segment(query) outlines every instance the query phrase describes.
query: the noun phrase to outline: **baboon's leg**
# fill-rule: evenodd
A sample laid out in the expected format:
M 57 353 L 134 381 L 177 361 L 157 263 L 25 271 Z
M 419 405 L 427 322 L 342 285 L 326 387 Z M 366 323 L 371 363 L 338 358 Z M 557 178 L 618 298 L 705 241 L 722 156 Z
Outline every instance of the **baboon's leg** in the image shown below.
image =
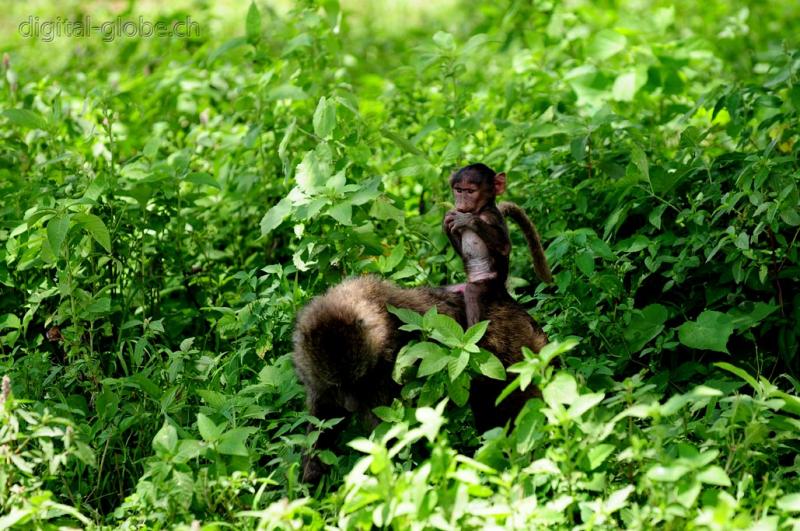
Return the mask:
M 339 435 L 345 426 L 343 421 L 336 425 L 321 432 L 318 438 L 311 448 L 303 457 L 303 482 L 317 484 L 328 467 L 322 463 L 316 455 L 317 451 L 333 448 Z M 339 417 L 347 417 L 349 414 L 346 409 L 339 404 L 338 396 L 334 389 L 330 388 L 321 391 L 315 391 L 307 387 L 309 413 L 321 420 L 326 420 Z M 310 422 L 307 429 L 309 433 L 316 429 Z

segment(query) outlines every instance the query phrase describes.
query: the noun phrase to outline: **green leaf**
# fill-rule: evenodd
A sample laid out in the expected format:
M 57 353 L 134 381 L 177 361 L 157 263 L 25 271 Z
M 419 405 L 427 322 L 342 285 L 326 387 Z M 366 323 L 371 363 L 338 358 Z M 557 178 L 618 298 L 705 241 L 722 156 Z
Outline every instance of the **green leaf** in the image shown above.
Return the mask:
M 632 149 L 631 154 L 631 160 L 636 167 L 644 178 L 645 181 L 650 182 L 649 165 L 647 157 L 643 150 L 638 146 L 634 145 Z
M 0 319 L 0 330 L 11 328 L 12 329 L 19 329 L 21 325 L 20 319 L 16 315 L 12 314 L 4 314 Z
M 589 470 L 594 470 L 600 466 L 611 454 L 615 448 L 612 444 L 598 444 L 591 447 L 587 453 L 587 458 L 589 466 Z
M 568 132 L 562 125 L 551 123 L 541 123 L 536 125 L 532 130 L 527 133 L 527 136 L 531 138 L 546 138 L 561 134 L 565 134 Z
M 99 316 L 106 315 L 111 312 L 111 298 L 108 296 L 99 296 L 85 307 L 81 315 L 89 320 L 94 320 Z
M 379 188 L 382 182 L 380 177 L 375 177 L 364 182 L 353 186 L 357 186 L 357 190 L 349 197 L 351 204 L 356 205 L 362 205 L 378 197 L 380 194 Z
M 394 165 L 391 172 L 398 177 L 413 177 L 420 181 L 435 172 L 429 161 L 421 156 L 410 155 L 410 156 L 404 158 Z
M 580 342 L 572 336 L 561 341 L 553 341 L 545 345 L 538 354 L 542 361 L 545 365 L 549 364 L 554 358 L 571 350 Z
M 458 357 L 450 357 L 448 361 L 448 372 L 449 378 L 452 382 L 461 374 L 468 364 L 470 357 L 468 352 L 462 351 Z
M 544 400 L 551 408 L 559 404 L 572 404 L 578 397 L 577 383 L 572 375 L 566 372 L 561 371 L 554 377 L 552 381 L 548 383 L 542 391 L 542 396 Z
M 236 37 L 228 40 L 210 53 L 206 62 L 209 67 L 214 62 L 215 62 L 217 58 L 229 51 L 248 43 L 247 37 Z
M 723 487 L 727 487 L 731 486 L 731 482 L 725 471 L 720 466 L 712 465 L 706 469 L 698 473 L 696 477 L 699 482 Z
M 423 325 L 423 316 L 418 312 L 405 308 L 400 308 L 388 305 L 387 310 L 391 313 L 399 318 L 404 323 L 415 325 L 419 330 Z
M 778 508 L 784 511 L 791 512 L 800 512 L 800 492 L 785 495 L 780 498 L 775 502 Z
M 676 501 L 688 509 L 693 506 L 698 496 L 702 490 L 702 486 L 700 482 L 690 477 L 678 483 L 674 488 L 675 497 Z
M 373 202 L 369 212 L 369 216 L 375 219 L 382 220 L 391 220 L 395 221 L 399 224 L 403 224 L 405 220 L 405 212 L 402 210 L 397 208 L 382 197 L 379 197 Z
M 448 396 L 456 405 L 460 407 L 465 405 L 469 398 L 470 379 L 467 374 L 462 372 L 455 380 L 449 381 L 447 385 L 447 392 Z
M 202 445 L 200 441 L 194 440 L 181 440 L 179 442 L 178 449 L 173 460 L 177 463 L 186 463 L 200 456 L 204 449 L 204 445 Z
M 737 331 L 745 330 L 759 323 L 774 312 L 778 310 L 779 306 L 758 302 L 746 302 L 731 310 L 727 313 L 732 316 L 734 320 L 734 326 Z
M 602 30 L 594 35 L 589 44 L 586 54 L 598 60 L 604 60 L 620 52 L 626 47 L 627 41 L 624 36 L 612 30 Z
M 421 157 L 425 157 L 424 153 L 407 139 L 385 128 L 381 129 L 381 134 L 385 137 L 391 140 L 401 148 L 405 151 Z
M 746 371 L 729 363 L 725 362 L 718 362 L 713 364 L 718 367 L 734 374 L 746 382 L 754 389 L 761 389 L 756 379 L 752 376 Z
M 286 83 L 273 88 L 268 93 L 268 98 L 272 100 L 280 100 L 284 99 L 295 100 L 301 100 L 309 97 L 307 93 L 301 88 L 290 83 Z
M 325 186 L 328 190 L 337 195 L 343 193 L 346 189 L 346 178 L 345 171 L 341 170 L 335 174 L 326 182 Z
M 688 347 L 693 348 L 727 353 L 726 344 L 734 329 L 734 320 L 730 315 L 720 312 L 707 310 L 700 314 L 697 321 L 687 321 L 678 328 L 679 341 Z
M 111 239 L 109 231 L 103 221 L 97 216 L 93 214 L 84 213 L 74 214 L 72 219 L 80 226 L 84 229 L 108 252 L 111 253 Z
M 575 263 L 578 268 L 581 272 L 587 276 L 592 276 L 595 270 L 594 261 L 594 257 L 592 253 L 588 252 L 582 252 L 577 254 L 575 258 Z
M 440 164 L 445 165 L 453 164 L 454 162 L 458 160 L 462 152 L 463 146 L 463 142 L 460 138 L 456 137 L 451 139 L 442 151 L 441 156 Z
M 476 344 L 484 335 L 489 325 L 489 321 L 482 321 L 477 323 L 468 329 L 464 335 L 464 339 L 463 340 L 464 344 Z
M 794 227 L 800 226 L 800 210 L 795 206 L 790 205 L 786 205 L 781 210 L 779 214 L 782 220 L 787 224 Z
M 221 190 L 220 184 L 216 181 L 212 175 L 206 172 L 191 172 L 185 179 L 185 181 L 198 185 L 210 186 Z
M 587 394 L 579 395 L 572 403 L 567 412 L 567 416 L 572 419 L 575 420 L 581 417 L 586 412 L 601 402 L 604 397 L 604 393 L 593 393 Z
M 284 197 L 263 216 L 260 223 L 261 235 L 264 236 L 268 234 L 282 223 L 289 215 L 291 211 L 291 201 L 288 197 Z
M 649 469 L 645 476 L 652 481 L 661 482 L 673 482 L 677 481 L 687 473 L 691 469 L 684 465 L 673 465 L 669 466 L 659 465 L 655 465 Z
M 47 232 L 48 242 L 54 254 L 58 256 L 69 229 L 70 221 L 70 215 L 64 213 L 51 218 L 48 222 L 46 230 Z
M 352 206 L 349 201 L 340 201 L 329 208 L 326 212 L 329 215 L 342 225 L 352 225 Z
M 204 441 L 209 442 L 215 442 L 221 435 L 225 427 L 224 421 L 219 427 L 208 417 L 202 413 L 198 413 L 197 419 L 198 429 L 200 434 Z
M 607 260 L 615 260 L 616 257 L 610 247 L 606 242 L 595 236 L 592 236 L 588 242 L 589 246 L 595 255 Z
M 632 101 L 636 94 L 647 81 L 647 74 L 646 70 L 639 68 L 635 68 L 622 73 L 616 78 L 612 88 L 612 96 L 614 100 L 621 101 Z
M 443 416 L 443 411 L 447 401 L 446 399 L 439 402 L 435 409 L 427 407 L 418 408 L 415 413 L 415 417 L 420 423 L 419 429 L 430 442 L 434 440 L 445 420 Z
M 734 244 L 738 249 L 745 250 L 749 249 L 749 238 L 747 232 L 740 232 L 734 241 Z
M 251 427 L 240 427 L 229 430 L 220 437 L 217 447 L 217 451 L 222 454 L 229 455 L 233 455 L 247 457 L 249 454 L 245 444 L 248 437 L 258 429 Z
M 246 35 L 247 41 L 251 44 L 255 44 L 261 39 L 261 14 L 255 2 L 251 2 L 246 17 Z
M 505 369 L 501 361 L 493 354 L 486 350 L 482 349 L 477 353 L 472 355 L 471 359 L 474 360 L 476 366 L 479 373 L 496 380 L 505 380 L 506 376 Z
M 450 359 L 449 351 L 437 346 L 435 350 L 431 349 L 424 353 L 417 375 L 419 377 L 425 377 L 440 371 L 446 367 Z
M 174 454 L 177 448 L 178 438 L 176 428 L 165 421 L 162 427 L 155 436 L 152 443 L 154 451 L 158 454 L 163 455 L 169 455 Z
M 577 162 L 582 162 L 586 155 L 586 149 L 589 137 L 587 135 L 583 135 L 572 139 L 570 143 L 570 152 Z
M 434 43 L 439 47 L 445 50 L 450 51 L 455 50 L 455 42 L 452 34 L 443 31 L 439 31 L 434 34 L 433 39 Z
M 604 511 L 609 514 L 617 511 L 623 508 L 628 497 L 636 489 L 633 485 L 626 486 L 613 492 L 609 497 L 604 504 Z
M 0 529 L 12 529 L 17 524 L 23 521 L 23 519 L 27 521 L 31 517 L 36 513 L 36 509 L 29 507 L 23 508 L 10 508 L 9 512 L 4 516 L 0 517 Z
M 457 347 L 463 342 L 464 334 L 463 330 L 459 324 L 455 320 L 448 316 L 443 314 L 434 313 L 426 314 L 423 319 L 424 327 L 432 329 L 431 334 L 432 338 L 445 344 L 450 347 Z
M 18 108 L 13 108 L 2 111 L 2 115 L 6 117 L 10 122 L 16 125 L 33 129 L 47 129 L 47 121 L 39 114 L 31 110 Z
M 358 438 L 352 440 L 347 443 L 347 445 L 353 448 L 357 451 L 367 454 L 371 454 L 375 450 L 377 446 L 374 442 L 364 438 Z
M 295 179 L 299 187 L 303 192 L 311 194 L 323 187 L 331 176 L 332 156 L 330 149 L 325 143 L 320 143 L 315 150 L 308 151 L 301 162 L 297 166 L 295 174 Z
M 336 123 L 336 106 L 334 100 L 327 100 L 324 96 L 319 99 L 318 105 L 313 116 L 313 123 L 315 134 L 322 138 L 326 138 L 330 135 L 334 128 Z
M 628 327 L 623 331 L 623 336 L 631 352 L 638 352 L 650 341 L 656 337 L 663 331 L 665 323 L 668 317 L 668 313 L 666 308 L 659 304 L 652 304 L 640 310 L 634 310 L 631 317 L 631 321 Z

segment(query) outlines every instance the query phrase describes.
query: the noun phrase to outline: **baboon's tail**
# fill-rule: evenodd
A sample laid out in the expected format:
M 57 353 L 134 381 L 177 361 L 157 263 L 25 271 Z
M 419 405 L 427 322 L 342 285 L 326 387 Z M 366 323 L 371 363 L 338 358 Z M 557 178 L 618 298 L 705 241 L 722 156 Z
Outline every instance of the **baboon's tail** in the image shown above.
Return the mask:
M 345 385 L 361 378 L 382 359 L 391 355 L 387 350 L 392 343 L 389 336 L 395 332 L 385 308 L 385 301 L 373 294 L 379 283 L 375 278 L 363 277 L 349 280 L 331 288 L 324 294 L 316 297 L 298 314 L 293 338 L 295 366 L 302 380 L 307 384 L 311 380 L 322 380 L 329 385 Z
M 547 283 L 553 282 L 553 278 L 545 256 L 544 251 L 537 229 L 533 223 L 519 206 L 511 202 L 502 202 L 498 204 L 498 208 L 504 217 L 511 218 L 520 227 L 526 239 L 532 259 L 535 273 L 541 280 Z

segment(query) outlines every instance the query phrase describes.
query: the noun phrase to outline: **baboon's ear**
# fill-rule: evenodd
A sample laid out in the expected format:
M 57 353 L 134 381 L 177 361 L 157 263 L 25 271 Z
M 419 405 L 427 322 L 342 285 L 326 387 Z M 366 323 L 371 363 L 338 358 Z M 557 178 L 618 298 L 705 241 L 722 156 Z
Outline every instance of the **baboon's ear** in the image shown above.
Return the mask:
M 497 173 L 494 177 L 494 185 L 495 195 L 500 195 L 505 192 L 506 188 L 506 174 L 503 172 Z

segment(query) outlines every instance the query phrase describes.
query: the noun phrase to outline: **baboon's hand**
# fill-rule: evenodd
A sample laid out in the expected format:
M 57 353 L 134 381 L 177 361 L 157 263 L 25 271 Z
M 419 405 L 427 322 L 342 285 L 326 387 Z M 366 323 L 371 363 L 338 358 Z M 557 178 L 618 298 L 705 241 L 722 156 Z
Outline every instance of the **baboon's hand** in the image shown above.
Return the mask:
M 446 234 L 451 233 L 453 229 L 453 225 L 457 211 L 455 210 L 451 210 L 445 215 L 443 223 L 443 227 Z
M 467 212 L 461 212 L 455 211 L 451 213 L 453 214 L 450 231 L 459 231 L 471 226 L 473 224 L 475 216 L 474 214 Z

